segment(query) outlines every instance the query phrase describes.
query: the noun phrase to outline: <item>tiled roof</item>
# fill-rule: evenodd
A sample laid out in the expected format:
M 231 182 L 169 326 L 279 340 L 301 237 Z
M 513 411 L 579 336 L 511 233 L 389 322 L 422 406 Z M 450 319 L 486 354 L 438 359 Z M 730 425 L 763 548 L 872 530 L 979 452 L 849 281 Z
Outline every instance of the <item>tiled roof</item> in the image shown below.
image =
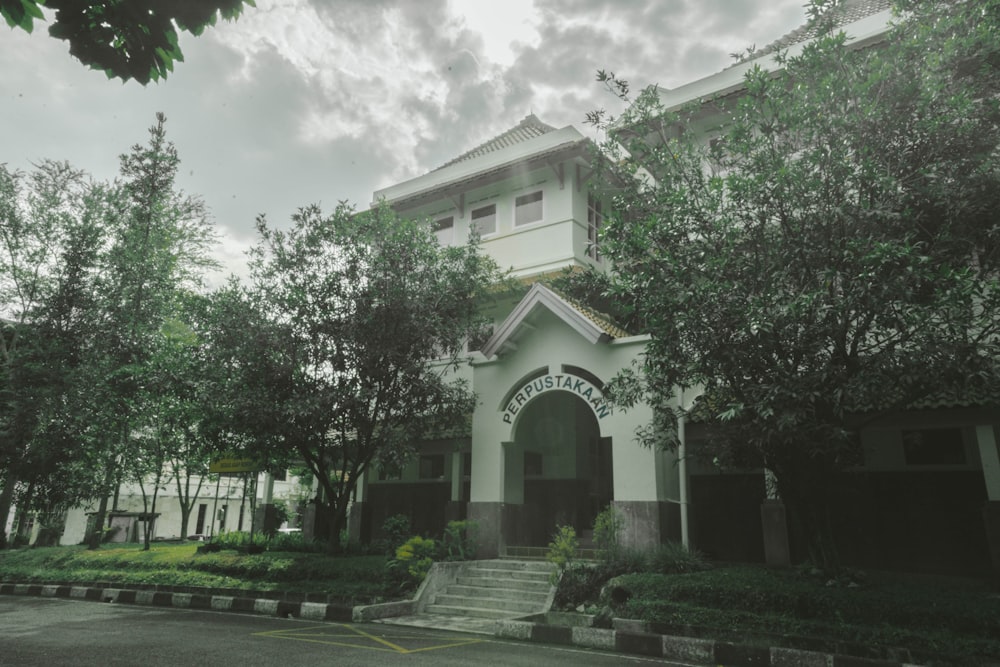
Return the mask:
M 558 296 L 567 302 L 600 329 L 613 338 L 625 338 L 630 336 L 631 334 L 619 325 L 608 315 L 598 311 L 573 298 L 546 282 L 544 285 Z
M 892 0 L 844 0 L 829 10 L 834 26 L 838 28 L 888 9 L 892 6 Z M 807 21 L 806 23 L 764 47 L 753 52 L 749 59 L 754 59 L 786 49 L 791 46 L 817 37 L 819 33 L 817 21 Z
M 444 164 L 437 169 L 442 169 L 451 165 L 478 157 L 540 136 L 557 129 L 542 122 L 533 114 L 529 114 L 514 127 Z

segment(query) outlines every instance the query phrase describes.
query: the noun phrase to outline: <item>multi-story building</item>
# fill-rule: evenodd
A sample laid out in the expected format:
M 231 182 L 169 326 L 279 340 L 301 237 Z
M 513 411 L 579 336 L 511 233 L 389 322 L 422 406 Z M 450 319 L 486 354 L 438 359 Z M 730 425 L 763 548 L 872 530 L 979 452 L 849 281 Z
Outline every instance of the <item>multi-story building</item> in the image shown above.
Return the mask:
M 372 536 L 386 517 L 399 513 L 410 515 L 416 532 L 439 532 L 449 518 L 476 519 L 483 555 L 518 553 L 516 547 L 544 547 L 560 523 L 585 531 L 602 508 L 613 505 L 625 519 L 625 542 L 636 547 L 681 538 L 710 556 L 732 560 L 785 562 L 805 558 L 794 534 L 789 536 L 780 499 L 768 498 L 764 471 L 720 471 L 673 454 L 640 448 L 634 430 L 651 419 L 649 406 L 614 410 L 602 400 L 603 383 L 640 357 L 649 338 L 622 329 L 608 318 L 550 288 L 545 279 L 565 268 L 607 269 L 596 235 L 606 210 L 593 193 L 591 144 L 572 127 L 553 129 L 529 115 L 515 127 L 427 174 L 374 193 L 404 215 L 434 220 L 441 243 L 464 243 L 473 228 L 481 235 L 483 249 L 529 286 L 519 298 L 495 309 L 493 336 L 471 353 L 464 372 L 479 400 L 468 431 L 422 443 L 417 459 L 403 470 L 372 472 L 362 484 L 353 516 L 355 535 Z M 997 406 L 981 402 L 943 401 L 870 423 L 860 432 L 865 463 L 843 477 L 844 495 L 832 520 L 846 562 L 859 566 L 970 573 L 1000 567 L 1000 468 L 996 442 Z M 660 95 L 667 110 L 740 93 L 748 67 L 778 68 L 774 53 L 781 48 L 793 53 L 814 36 L 806 25 L 757 52 L 752 59 Z M 875 44 L 885 34 L 891 15 L 889 0 L 846 0 L 836 18 L 854 48 Z M 706 102 L 702 122 L 712 128 L 713 105 Z M 711 436 L 691 429 L 690 440 Z

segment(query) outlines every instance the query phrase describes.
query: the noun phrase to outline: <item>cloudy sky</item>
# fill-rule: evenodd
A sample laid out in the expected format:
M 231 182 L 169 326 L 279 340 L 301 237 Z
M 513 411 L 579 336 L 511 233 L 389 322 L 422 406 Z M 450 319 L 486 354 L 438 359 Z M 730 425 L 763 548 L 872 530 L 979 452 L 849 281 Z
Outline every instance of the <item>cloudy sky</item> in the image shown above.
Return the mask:
M 167 114 L 167 136 L 177 145 L 181 160 L 180 188 L 202 197 L 211 209 L 223 241 L 219 252 L 231 271 L 241 272 L 244 249 L 254 241 L 254 219 L 263 212 L 272 224 L 284 225 L 295 208 L 317 202 L 329 210 L 341 199 L 366 208 L 374 190 L 419 175 L 518 123 L 529 112 L 556 128 L 571 124 L 592 135 L 582 122 L 587 112 L 603 106 L 615 111 L 614 99 L 593 80 L 596 69 L 610 69 L 637 87 L 655 83 L 670 88 L 718 71 L 731 63 L 730 53 L 774 40 L 805 21 L 802 0 L 402 0 L 260 0 L 235 23 L 221 23 L 201 36 L 180 35 L 185 59 L 165 81 L 144 86 L 109 79 L 69 57 L 67 44 L 49 37 L 44 23 L 31 34 L 0 27 L 0 162 L 24 171 L 41 158 L 66 160 L 103 181 L 117 175 L 119 156 L 135 143 L 144 143 L 157 110 Z

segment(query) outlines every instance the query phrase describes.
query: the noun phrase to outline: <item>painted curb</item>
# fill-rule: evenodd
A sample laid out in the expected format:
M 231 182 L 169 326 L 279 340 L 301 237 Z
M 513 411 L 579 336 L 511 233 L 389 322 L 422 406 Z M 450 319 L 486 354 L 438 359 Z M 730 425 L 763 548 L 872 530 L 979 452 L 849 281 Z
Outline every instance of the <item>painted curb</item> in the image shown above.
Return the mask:
M 347 622 L 351 621 L 353 607 L 345 604 L 282 600 L 264 597 L 242 597 L 205 593 L 171 592 L 99 586 L 78 586 L 47 584 L 27 584 L 1 583 L 0 595 L 10 595 L 76 599 L 109 603 L 130 604 L 200 610 L 243 613 L 293 618 Z
M 573 646 L 695 663 L 725 665 L 729 667 L 916 667 L 914 663 L 837 654 L 812 650 L 746 645 L 714 640 L 649 632 L 645 623 L 615 618 L 615 629 L 548 625 L 519 619 L 497 620 L 495 636 L 504 639 Z M 279 599 L 280 594 L 262 592 L 261 597 L 214 594 L 208 591 L 199 593 L 144 590 L 94 585 L 0 583 L 0 595 L 31 596 L 240 613 L 321 621 L 351 622 L 354 608 L 349 605 L 308 601 L 311 596 L 295 596 L 301 600 Z
M 725 665 L 729 667 L 917 667 L 911 663 L 891 660 L 867 658 L 791 648 L 758 646 L 683 636 L 675 636 L 642 631 L 644 623 L 615 618 L 616 629 L 558 626 L 516 619 L 506 619 L 497 622 L 496 637 L 504 639 L 576 646 L 706 665 Z

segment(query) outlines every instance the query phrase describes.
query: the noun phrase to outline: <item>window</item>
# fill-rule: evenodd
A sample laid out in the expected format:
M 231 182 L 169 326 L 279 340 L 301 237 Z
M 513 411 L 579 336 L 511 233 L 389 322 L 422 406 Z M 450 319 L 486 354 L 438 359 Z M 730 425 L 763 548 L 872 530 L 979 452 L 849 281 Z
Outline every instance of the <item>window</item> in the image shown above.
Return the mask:
M 435 221 L 433 228 L 436 236 L 440 245 L 451 245 L 453 238 L 454 220 L 452 215 Z
M 432 455 L 421 455 L 419 459 L 419 475 L 420 479 L 444 479 L 444 466 L 445 458 L 443 454 L 434 454 Z
M 272 471 L 272 477 L 274 481 L 280 481 L 282 482 L 287 481 L 287 470 L 283 469 L 279 470 Z
M 965 450 L 961 430 L 957 428 L 941 428 L 939 429 L 907 430 L 902 431 L 902 436 L 905 461 L 907 465 L 961 465 L 966 463 Z
M 402 479 L 402 468 L 397 464 L 380 464 L 378 468 L 378 481 L 398 481 Z
M 514 224 L 517 226 L 528 224 L 542 220 L 542 210 L 543 194 L 541 190 L 533 193 L 516 197 L 515 202 L 515 215 Z
M 472 224 L 472 229 L 480 236 L 486 236 L 496 232 L 496 204 L 493 204 L 473 210 L 471 214 Z
M 532 476 L 541 476 L 543 473 L 543 459 L 542 454 L 535 452 L 530 452 L 526 451 L 524 454 L 524 469 L 523 473 L 525 477 Z
M 599 249 L 599 235 L 603 220 L 601 202 L 592 194 L 588 194 L 587 219 L 587 247 L 586 254 L 596 261 L 601 261 Z

